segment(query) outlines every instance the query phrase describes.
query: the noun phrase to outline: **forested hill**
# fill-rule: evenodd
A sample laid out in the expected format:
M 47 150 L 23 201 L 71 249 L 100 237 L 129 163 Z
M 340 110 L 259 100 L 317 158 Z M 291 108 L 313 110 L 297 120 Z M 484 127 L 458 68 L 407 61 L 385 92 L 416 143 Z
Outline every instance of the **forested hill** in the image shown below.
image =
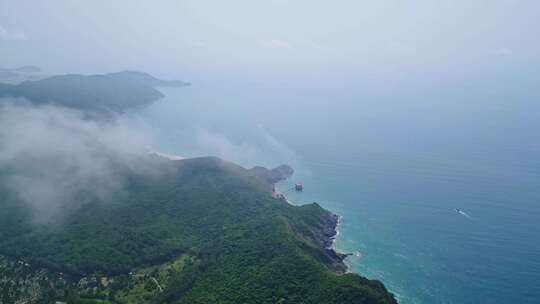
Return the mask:
M 336 226 L 336 217 L 315 203 L 303 206 L 293 206 L 274 198 L 263 180 L 250 171 L 231 163 L 211 157 L 172 161 L 154 157 L 147 157 L 139 162 L 156 169 L 151 173 L 124 166 L 113 166 L 123 185 L 119 195 L 101 196 L 83 195 L 47 221 L 36 221 L 34 213 L 11 192 L 4 181 L 13 173 L 7 169 L 0 170 L 0 251 L 0 303 L 14 303 L 15 299 L 24 299 L 30 303 L 53 303 L 58 300 L 73 303 L 304 303 L 397 303 L 380 282 L 365 279 L 355 274 L 343 274 L 342 256 L 326 248 Z
M 96 113 L 121 112 L 130 108 L 146 105 L 163 97 L 156 87 L 172 86 L 177 87 L 189 84 L 181 81 L 167 81 L 158 79 L 146 73 L 131 71 L 125 71 L 116 73 L 96 75 L 83 75 L 73 74 L 54 76 L 38 80 L 26 81 L 19 84 L 0 84 L 0 97 L 13 97 L 24 98 L 34 103 L 50 103 Z
M 184 81 L 176 80 L 162 80 L 155 77 L 149 74 L 144 72 L 132 71 L 123 71 L 119 72 L 111 73 L 105 75 L 111 78 L 127 81 L 137 82 L 143 85 L 154 87 L 180 87 L 189 85 L 189 83 Z

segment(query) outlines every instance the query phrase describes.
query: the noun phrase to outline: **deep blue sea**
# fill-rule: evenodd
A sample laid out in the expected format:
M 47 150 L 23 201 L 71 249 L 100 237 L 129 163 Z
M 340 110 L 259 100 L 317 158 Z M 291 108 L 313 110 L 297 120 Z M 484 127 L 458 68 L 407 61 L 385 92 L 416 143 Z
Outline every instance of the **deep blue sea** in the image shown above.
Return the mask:
M 343 216 L 344 221 L 336 245 L 339 250 L 350 252 L 360 251 L 362 256 L 347 258 L 352 270 L 370 278 L 381 280 L 405 304 L 466 303 L 540 303 L 540 102 L 528 99 L 525 94 L 455 87 L 437 88 L 420 87 L 364 88 L 343 86 L 323 87 L 229 83 L 207 81 L 176 89 L 164 89 L 165 98 L 139 113 L 132 113 L 134 121 L 149 128 L 155 134 L 155 146 L 162 152 L 187 156 L 214 155 L 237 162 L 245 166 L 291 164 L 296 170 L 295 176 L 279 186 L 295 204 L 315 202 Z M 303 182 L 304 192 L 287 191 L 294 182 Z

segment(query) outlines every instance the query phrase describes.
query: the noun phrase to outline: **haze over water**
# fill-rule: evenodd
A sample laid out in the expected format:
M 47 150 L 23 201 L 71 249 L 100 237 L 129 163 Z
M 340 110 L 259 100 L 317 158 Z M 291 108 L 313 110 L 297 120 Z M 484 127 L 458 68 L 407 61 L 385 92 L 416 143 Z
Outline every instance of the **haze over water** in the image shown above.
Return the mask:
M 490 98 L 484 93 L 439 92 L 425 88 L 418 91 L 401 88 L 399 93 L 370 88 L 317 87 L 295 87 L 203 81 L 187 88 L 162 90 L 168 97 L 133 116 L 135 122 L 145 124 L 156 132 L 156 146 L 165 152 L 187 156 L 215 155 L 249 166 L 260 164 L 268 166 L 289 163 L 297 170 L 294 177 L 280 186 L 293 203 L 317 202 L 345 218 L 336 246 L 346 252 L 360 251 L 362 256 L 347 259 L 352 270 L 384 282 L 405 303 L 479 303 L 487 300 L 491 303 L 537 303 L 540 293 L 537 284 L 540 280 L 540 244 L 537 240 L 540 233 L 540 143 L 537 130 L 540 126 L 540 105 L 525 98 L 509 98 L 499 95 Z M 302 181 L 306 188 L 301 194 L 288 190 L 295 181 Z M 469 216 L 455 212 L 456 207 L 462 210 Z
M 289 163 L 297 170 L 294 178 L 280 186 L 286 191 L 295 180 L 305 182 L 304 193 L 286 193 L 295 204 L 316 201 L 345 218 L 336 246 L 344 251 L 360 251 L 363 256 L 347 259 L 353 271 L 382 280 L 406 304 L 458 303 L 538 303 L 540 298 L 540 178 L 540 91 L 540 0 L 420 0 L 338 1 L 314 0 L 224 1 L 190 0 L 135 1 L 5 0 L 0 2 L 0 67 L 12 68 L 33 63 L 43 68 L 45 74 L 68 73 L 103 73 L 124 70 L 141 70 L 163 78 L 179 78 L 193 83 L 192 87 L 163 90 L 168 97 L 139 113 L 131 113 L 134 124 L 142 124 L 154 131 L 156 147 L 162 152 L 187 156 L 214 155 L 249 166 Z

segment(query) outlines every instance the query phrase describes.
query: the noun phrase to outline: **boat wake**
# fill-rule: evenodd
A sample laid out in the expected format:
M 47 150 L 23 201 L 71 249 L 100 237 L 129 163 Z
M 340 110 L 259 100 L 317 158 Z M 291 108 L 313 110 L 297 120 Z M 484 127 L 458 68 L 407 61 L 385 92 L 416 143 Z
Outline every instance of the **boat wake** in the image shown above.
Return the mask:
M 456 212 L 461 215 L 470 219 L 472 219 L 472 217 L 464 211 L 458 208 L 454 210 L 456 211 Z

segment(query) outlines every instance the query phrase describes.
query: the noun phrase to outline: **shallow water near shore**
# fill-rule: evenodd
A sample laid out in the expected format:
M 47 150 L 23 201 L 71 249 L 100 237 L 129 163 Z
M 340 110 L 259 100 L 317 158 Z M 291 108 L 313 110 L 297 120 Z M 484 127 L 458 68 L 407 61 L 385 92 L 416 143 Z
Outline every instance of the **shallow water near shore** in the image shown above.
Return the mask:
M 138 113 L 132 113 L 133 123 L 145 125 L 154 132 L 160 152 L 185 156 L 214 155 L 237 162 L 245 166 L 290 164 L 297 171 L 291 179 L 280 184 L 279 189 L 295 204 L 316 202 L 344 218 L 335 246 L 342 252 L 361 252 L 361 256 L 346 258 L 352 271 L 383 282 L 405 304 L 420 303 L 481 303 L 488 299 L 490 303 L 536 303 L 540 297 L 540 243 L 537 238 L 540 233 L 540 144 L 536 131 L 540 129 L 540 105 L 516 100 L 488 100 L 476 95 L 453 98 L 433 93 L 419 97 L 412 93 L 398 96 L 387 93 L 321 88 L 268 87 L 259 85 L 219 84 L 207 82 L 184 88 L 162 90 L 167 97 Z M 295 181 L 304 183 L 304 191 L 298 192 L 291 189 Z M 456 207 L 470 216 L 456 212 Z

